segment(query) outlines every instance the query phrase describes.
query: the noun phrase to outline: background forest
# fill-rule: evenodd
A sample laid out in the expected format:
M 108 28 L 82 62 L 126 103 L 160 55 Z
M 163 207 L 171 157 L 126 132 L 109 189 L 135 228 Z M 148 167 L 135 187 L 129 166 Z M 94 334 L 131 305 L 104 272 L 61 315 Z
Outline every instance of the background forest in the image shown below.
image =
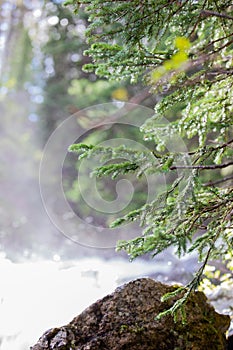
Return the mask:
M 72 236 L 67 237 L 58 230 L 48 216 L 42 202 L 39 183 L 39 170 L 44 148 L 49 137 L 59 124 L 78 111 L 88 106 L 100 103 L 129 100 L 136 97 L 135 102 L 151 106 L 151 102 L 156 100 L 138 85 L 131 86 L 127 83 L 109 82 L 105 79 L 98 79 L 94 73 L 85 73 L 80 67 L 91 60 L 82 53 L 87 47 L 84 37 L 88 17 L 84 13 L 78 18 L 70 8 L 65 8 L 60 1 L 15 1 L 0 1 L 0 109 L 1 113 L 0 130 L 1 161 L 0 176 L 0 273 L 1 277 L 0 300 L 0 350 L 25 350 L 35 343 L 44 330 L 59 324 L 66 323 L 94 301 L 113 291 L 116 286 L 134 277 L 150 274 L 160 275 L 162 279 L 167 278 L 174 261 L 177 279 L 182 278 L 183 274 L 171 252 L 167 252 L 167 260 L 165 265 L 162 257 L 157 260 L 157 266 L 152 262 L 139 260 L 129 264 L 126 254 L 116 253 L 114 247 L 119 234 L 114 234 L 111 238 L 106 232 L 103 237 L 102 227 L 107 228 L 109 218 L 85 205 L 77 189 L 76 155 L 68 154 L 63 169 L 63 184 L 71 210 L 60 215 L 60 208 L 53 199 L 51 206 L 61 219 L 62 223 L 71 227 Z M 115 182 L 107 179 L 99 182 L 103 195 L 110 199 L 115 196 Z M 90 119 L 80 115 L 77 124 L 81 134 L 85 134 L 90 126 Z M 87 133 L 92 142 L 109 136 L 105 132 Z M 73 227 L 71 211 L 74 210 L 81 219 L 80 226 Z M 49 186 L 58 178 L 58 173 L 52 170 L 46 182 Z M 122 131 L 136 138 L 139 130 L 132 129 Z M 89 178 L 84 176 L 83 187 L 89 189 Z M 189 268 L 185 274 L 185 281 L 190 278 L 193 269 Z M 139 201 L 144 201 L 144 194 L 138 193 Z M 126 238 L 124 229 L 121 238 Z M 94 226 L 89 223 L 95 220 Z
M 1 8 L 1 108 L 2 112 L 1 131 L 2 164 L 1 177 L 2 208 L 1 223 L 1 251 L 14 261 L 37 255 L 51 258 L 51 247 L 47 251 L 46 246 L 53 247 L 53 254 L 69 257 L 75 257 L 79 248 L 66 239 L 57 231 L 44 214 L 38 187 L 38 171 L 43 149 L 49 137 L 59 124 L 72 114 L 86 107 L 115 100 L 128 100 L 136 95 L 136 101 L 140 102 L 153 100 L 147 92 L 140 93 L 141 89 L 140 85 L 131 86 L 127 83 L 109 82 L 105 79 L 98 79 L 94 73 L 84 73 L 81 66 L 91 60 L 82 53 L 88 47 L 83 36 L 87 25 L 87 17 L 84 13 L 77 17 L 71 9 L 63 7 L 60 1 L 48 1 L 16 2 L 2 1 Z M 68 155 L 63 171 L 64 177 L 64 186 L 67 197 L 74 210 L 78 210 L 79 215 L 85 218 L 94 216 L 99 225 L 106 225 L 106 218 L 101 217 L 97 212 L 92 212 L 79 195 L 77 185 L 76 157 Z M 100 181 L 100 186 L 105 187 L 105 196 L 111 198 L 114 194 L 115 181 Z M 90 127 L 90 121 L 80 114 L 78 122 L 83 133 Z M 96 134 L 91 136 L 92 142 L 101 137 L 108 137 Z M 138 131 L 129 130 L 130 135 L 136 138 Z M 90 251 L 83 248 L 86 255 Z M 56 173 L 49 176 L 58 177 Z M 89 187 L 88 180 L 84 186 Z M 143 192 L 137 198 L 143 197 Z

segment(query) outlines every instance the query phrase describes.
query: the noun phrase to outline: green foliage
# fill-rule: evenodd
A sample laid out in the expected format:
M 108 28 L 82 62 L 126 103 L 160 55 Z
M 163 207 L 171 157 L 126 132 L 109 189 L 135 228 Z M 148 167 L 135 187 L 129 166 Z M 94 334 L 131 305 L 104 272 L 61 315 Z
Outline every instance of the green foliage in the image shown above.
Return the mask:
M 93 57 L 94 63 L 88 64 L 87 69 L 95 70 L 102 76 L 121 79 L 128 77 L 134 80 L 145 73 L 146 69 L 155 67 L 171 57 L 177 49 L 174 44 L 174 38 L 182 36 L 190 37 L 193 41 L 198 30 L 199 41 L 194 43 L 198 48 L 198 52 L 204 52 L 213 45 L 217 49 L 222 45 L 223 41 L 228 39 L 231 34 L 230 26 L 226 24 L 227 18 L 217 16 L 212 13 L 231 13 L 231 1 L 218 1 L 206 3 L 204 0 L 196 2 L 186 1 L 184 3 L 161 0 L 155 2 L 149 1 L 145 2 L 137 1 L 116 1 L 112 2 L 104 1 L 73 1 L 73 5 L 76 7 L 77 11 L 84 5 L 85 9 L 89 16 L 90 25 L 87 31 L 87 38 L 92 45 L 85 53 Z M 200 65 L 200 56 L 195 55 L 195 51 L 191 54 L 198 59 Z
M 112 162 L 95 170 L 95 175 L 100 176 L 110 175 L 114 177 L 133 171 L 138 175 L 146 172 L 167 174 L 167 189 L 156 198 L 112 223 L 112 228 L 128 222 L 138 221 L 144 229 L 141 236 L 129 241 L 120 241 L 117 250 L 125 249 L 132 259 L 148 252 L 155 256 L 171 245 L 176 247 L 178 256 L 196 251 L 202 264 L 188 287 L 187 291 L 169 312 L 175 314 L 185 303 L 190 292 L 200 284 L 205 266 L 210 259 L 224 259 L 232 253 L 233 177 L 232 173 L 233 165 L 233 106 L 233 59 L 233 7 L 231 1 L 179 1 L 173 2 L 164 0 L 156 1 L 115 1 L 111 2 L 101 0 L 89 1 L 72 1 L 77 11 L 83 7 L 89 17 L 90 23 L 86 33 L 90 48 L 84 53 L 92 57 L 92 62 L 83 67 L 85 71 L 93 71 L 100 76 L 115 80 L 130 78 L 132 82 L 141 79 L 151 87 L 151 92 L 159 94 L 161 98 L 155 107 L 155 114 L 140 127 L 145 140 L 153 141 L 155 150 L 141 152 L 122 147 L 115 148 L 94 146 L 78 148 L 84 158 L 101 154 Z M 174 151 L 169 144 L 176 139 L 176 135 L 183 139 L 186 145 L 186 149 L 179 148 L 179 141 L 175 142 Z
M 12 33 L 9 35 L 12 41 L 14 40 L 19 44 L 12 46 L 11 50 L 12 50 L 11 54 L 6 57 L 3 55 L 3 61 L 4 69 L 2 68 L 0 79 L 1 85 L 10 90 L 12 89 L 19 90 L 22 85 L 29 81 L 32 76 L 32 69 L 30 64 L 32 57 L 32 43 L 28 33 L 28 30 L 24 28 L 24 26 L 20 19 L 17 20 L 19 21 L 14 24 L 15 30 L 12 29 Z M 9 41 L 9 46 L 12 43 Z
M 80 79 L 75 79 L 70 82 L 70 86 L 68 89 L 68 94 L 76 99 L 77 99 L 77 96 L 81 97 L 78 102 L 78 108 L 85 108 L 87 105 L 87 101 L 89 105 L 98 104 L 100 100 L 102 103 L 107 102 L 111 99 L 113 93 L 119 86 L 115 83 L 111 83 L 103 79 L 92 82 L 86 78 Z

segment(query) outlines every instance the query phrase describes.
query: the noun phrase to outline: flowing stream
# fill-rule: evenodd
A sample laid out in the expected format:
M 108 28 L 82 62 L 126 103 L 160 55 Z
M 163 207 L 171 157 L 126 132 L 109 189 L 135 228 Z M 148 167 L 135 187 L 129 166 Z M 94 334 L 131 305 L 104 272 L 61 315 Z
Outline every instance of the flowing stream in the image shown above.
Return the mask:
M 139 259 L 131 263 L 124 259 L 120 258 L 116 258 L 108 260 L 92 257 L 94 258 L 84 258 L 77 261 L 56 262 L 52 261 L 40 261 L 34 262 L 14 263 L 9 260 L 2 258 L 0 262 L 0 274 L 1 278 L 0 299 L 0 346 L 1 350 L 25 350 L 36 343 L 38 339 L 47 329 L 63 325 L 70 321 L 89 305 L 105 295 L 114 291 L 115 287 L 126 281 L 143 276 L 152 276 L 157 275 L 157 278 L 163 280 L 171 273 L 172 262 L 167 260 L 161 261 L 147 261 Z

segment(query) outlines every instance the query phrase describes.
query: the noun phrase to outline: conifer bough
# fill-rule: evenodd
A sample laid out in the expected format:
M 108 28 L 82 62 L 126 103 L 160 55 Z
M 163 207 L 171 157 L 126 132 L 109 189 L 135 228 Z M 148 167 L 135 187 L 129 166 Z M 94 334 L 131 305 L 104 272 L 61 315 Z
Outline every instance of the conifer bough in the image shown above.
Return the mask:
M 115 1 L 80 1 L 70 0 L 66 3 L 72 4 L 77 12 L 81 6 L 89 16 L 90 24 L 86 34 L 90 47 L 84 54 L 92 56 L 92 63 L 84 66 L 84 70 L 95 73 L 102 77 L 115 80 L 129 79 L 132 83 L 143 80 L 150 87 L 150 91 L 161 96 L 160 102 L 156 104 L 154 116 L 146 121 L 141 128 L 145 140 L 154 141 L 155 149 L 140 155 L 138 151 L 130 150 L 132 162 L 118 163 L 96 169 L 96 175 L 103 176 L 109 175 L 116 176 L 130 172 L 135 172 L 140 175 L 140 171 L 157 172 L 172 174 L 179 166 L 179 176 L 168 183 L 167 190 L 152 201 L 113 222 L 112 227 L 131 221 L 139 221 L 144 229 L 141 236 L 129 241 L 120 241 L 117 248 L 127 250 L 132 259 L 146 253 L 158 254 L 171 245 L 176 247 L 178 256 L 196 251 L 202 266 L 188 285 L 184 295 L 168 312 L 176 314 L 185 303 L 190 292 L 199 286 L 208 260 L 221 259 L 228 263 L 233 257 L 233 112 L 233 8 L 232 1 L 213 0 L 155 1 L 127 0 Z M 71 150 L 81 153 L 82 157 L 89 157 L 99 153 L 115 155 L 112 159 L 123 158 L 128 151 L 122 148 L 112 149 L 95 146 L 81 147 L 75 146 Z M 168 151 L 163 135 L 177 133 L 186 142 L 188 149 L 187 154 Z M 166 118 L 170 122 L 160 128 L 160 133 L 157 132 L 157 123 L 160 118 Z M 177 165 L 186 155 L 192 161 L 186 166 Z

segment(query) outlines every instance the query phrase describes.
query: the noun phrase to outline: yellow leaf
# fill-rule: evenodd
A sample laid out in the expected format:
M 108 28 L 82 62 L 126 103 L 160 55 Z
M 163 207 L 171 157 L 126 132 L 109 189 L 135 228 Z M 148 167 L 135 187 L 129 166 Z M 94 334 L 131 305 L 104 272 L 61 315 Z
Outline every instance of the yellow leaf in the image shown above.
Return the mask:
M 174 66 L 172 60 L 168 60 L 163 63 L 163 67 L 168 71 L 174 68 Z
M 166 72 L 166 71 L 165 67 L 162 67 L 160 66 L 151 73 L 151 78 L 154 83 L 160 80 L 160 79 Z
M 188 54 L 183 51 L 179 51 L 179 52 L 173 55 L 171 59 L 171 60 L 173 64 L 174 68 L 179 68 L 182 64 L 188 60 Z
M 112 98 L 118 100 L 124 101 L 128 101 L 128 91 L 124 88 L 119 88 L 115 90 L 112 93 Z
M 191 44 L 189 40 L 190 39 L 188 39 L 184 37 L 177 37 L 175 40 L 175 46 L 178 50 L 185 51 L 189 50 L 190 46 L 191 48 Z

